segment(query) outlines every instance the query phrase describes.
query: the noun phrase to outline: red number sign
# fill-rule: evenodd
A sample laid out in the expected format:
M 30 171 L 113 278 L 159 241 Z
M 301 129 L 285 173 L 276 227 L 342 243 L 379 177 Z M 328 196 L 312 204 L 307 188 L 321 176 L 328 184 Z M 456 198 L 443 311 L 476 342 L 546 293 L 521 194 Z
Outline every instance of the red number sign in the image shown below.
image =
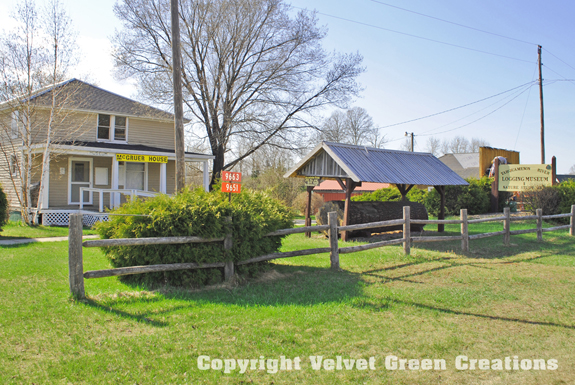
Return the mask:
M 224 182 L 222 185 L 221 191 L 223 192 L 232 193 L 240 193 L 241 191 L 241 184 L 231 183 Z
M 241 182 L 241 173 L 237 172 L 223 171 L 222 174 L 222 180 L 224 181 L 228 181 L 237 183 Z

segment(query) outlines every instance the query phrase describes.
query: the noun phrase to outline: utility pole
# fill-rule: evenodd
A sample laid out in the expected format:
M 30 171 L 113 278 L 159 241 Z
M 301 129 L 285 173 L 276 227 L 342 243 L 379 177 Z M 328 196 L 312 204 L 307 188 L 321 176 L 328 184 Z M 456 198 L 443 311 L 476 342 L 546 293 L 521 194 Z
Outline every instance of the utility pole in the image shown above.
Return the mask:
M 411 136 L 411 152 L 414 152 L 414 135 L 413 131 L 412 133 L 405 132 L 405 136 Z
M 543 100 L 542 71 L 542 67 L 541 54 L 542 46 L 538 44 L 538 56 L 539 78 L 540 104 L 540 112 L 541 128 L 540 132 L 541 140 L 541 164 L 545 164 L 545 157 L 544 134 L 544 107 Z
M 171 0 L 171 20 L 172 54 L 173 90 L 174 91 L 175 139 L 176 171 L 176 191 L 182 190 L 185 185 L 185 161 L 184 138 L 183 115 L 183 103 L 181 79 L 181 50 L 179 20 L 179 0 Z

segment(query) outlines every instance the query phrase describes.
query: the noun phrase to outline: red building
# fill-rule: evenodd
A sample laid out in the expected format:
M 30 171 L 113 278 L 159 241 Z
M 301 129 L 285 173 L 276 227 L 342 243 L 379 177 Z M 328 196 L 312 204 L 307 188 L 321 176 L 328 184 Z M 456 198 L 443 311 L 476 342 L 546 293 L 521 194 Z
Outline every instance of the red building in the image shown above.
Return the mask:
M 344 200 L 345 198 L 345 193 L 344 191 L 336 180 L 324 180 L 317 186 L 313 190 L 314 193 L 319 195 L 323 198 L 325 202 L 331 201 Z M 355 188 L 352 196 L 360 195 L 364 193 L 369 193 L 379 189 L 391 187 L 389 183 L 379 183 L 363 182 L 361 186 Z

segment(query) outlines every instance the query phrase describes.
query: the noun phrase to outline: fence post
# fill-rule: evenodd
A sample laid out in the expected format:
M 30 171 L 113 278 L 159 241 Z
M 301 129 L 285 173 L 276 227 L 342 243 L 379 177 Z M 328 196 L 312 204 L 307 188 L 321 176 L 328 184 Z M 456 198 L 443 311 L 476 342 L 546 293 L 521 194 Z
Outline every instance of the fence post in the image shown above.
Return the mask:
M 461 209 L 460 212 L 460 218 L 462 222 L 461 225 L 461 237 L 462 235 L 461 246 L 462 252 L 468 252 L 469 250 L 469 239 L 468 224 L 467 209 Z
M 79 299 L 84 299 L 85 295 L 83 273 L 82 238 L 82 214 L 78 213 L 74 213 L 69 216 L 69 284 L 72 295 Z
M 510 208 L 505 206 L 504 211 L 504 216 L 505 218 L 503 224 L 505 233 L 503 238 L 505 246 L 509 246 L 510 242 Z
M 536 230 L 537 235 L 537 239 L 538 241 L 542 241 L 543 240 L 542 233 L 542 209 L 536 209 L 537 221 L 537 232 Z
M 410 244 L 411 240 L 410 227 L 410 206 L 404 206 L 403 209 L 403 217 L 404 221 L 403 226 L 403 236 L 404 240 L 403 244 L 404 252 L 405 255 L 410 255 Z
M 328 212 L 328 225 L 330 226 L 329 231 L 329 238 L 331 251 L 330 252 L 330 261 L 332 270 L 340 270 L 339 260 L 338 237 L 338 228 L 337 230 L 338 225 L 337 212 Z
M 575 235 L 575 205 L 572 205 L 571 207 L 570 228 L 570 235 L 573 236 Z
M 224 241 L 224 248 L 225 256 L 229 259 L 225 262 L 224 271 L 224 280 L 229 281 L 233 277 L 234 273 L 234 264 L 232 258 L 231 251 L 233 243 L 232 234 L 232 217 L 228 216 L 224 218 L 226 225 L 226 233 Z

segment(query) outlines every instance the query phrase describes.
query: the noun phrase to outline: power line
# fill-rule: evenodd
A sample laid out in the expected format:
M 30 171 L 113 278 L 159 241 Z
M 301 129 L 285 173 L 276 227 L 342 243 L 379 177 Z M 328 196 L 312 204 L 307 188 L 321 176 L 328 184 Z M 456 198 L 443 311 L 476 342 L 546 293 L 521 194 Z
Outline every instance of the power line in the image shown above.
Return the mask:
M 519 93 L 511 99 L 502 105 L 485 115 L 475 120 L 458 127 L 444 131 L 436 133 L 423 135 L 418 135 L 421 136 L 425 136 L 436 135 L 454 131 L 461 128 L 468 126 L 491 115 L 504 107 L 510 103 L 521 95 L 529 89 L 532 87 L 529 87 Z
M 504 55 L 459 45 L 442 41 L 421 36 L 399 31 L 370 24 L 350 19 L 332 15 L 316 11 L 317 14 L 336 19 L 341 20 L 360 25 L 366 26 L 377 29 L 398 34 L 410 37 L 432 42 L 449 46 L 494 56 L 528 63 L 532 63 L 532 61 L 527 60 Z M 293 6 L 293 8 L 305 10 L 304 8 L 298 7 Z
M 552 56 L 559 60 L 560 61 L 564 64 L 571 68 L 575 70 L 575 67 L 572 66 L 555 55 L 548 50 L 544 48 L 542 49 L 544 50 Z
M 575 83 L 574 79 L 569 79 L 545 65 L 543 65 L 546 69 L 558 75 L 564 79 L 557 79 L 553 81 L 567 81 L 571 83 L 575 84 Z
M 425 17 L 443 22 L 465 28 L 476 31 L 495 36 L 515 41 L 527 44 L 533 45 L 537 45 L 537 44 L 527 41 L 507 36 L 491 32 L 477 28 L 458 23 L 447 20 L 418 12 L 403 8 L 393 5 L 376 0 L 369 0 L 375 3 L 397 9 L 407 12 L 419 15 Z
M 435 116 L 449 112 L 469 106 L 501 95 L 507 93 L 534 83 L 533 81 L 526 83 L 521 85 L 499 93 L 473 102 L 446 110 L 436 113 L 417 118 L 381 127 L 381 129 L 392 127 L 405 124 Z
M 435 128 L 423 132 L 418 136 L 425 136 L 434 135 L 434 133 L 426 135 L 423 135 L 430 132 L 446 127 L 477 114 L 493 106 L 498 104 L 503 101 L 509 98 L 513 98 L 515 95 L 523 93 L 527 88 L 531 88 L 534 84 L 530 84 L 522 90 L 521 89 L 512 94 L 507 96 L 488 105 L 483 108 L 463 117 L 451 122 Z
M 524 109 L 520 123 L 517 134 L 513 149 L 515 150 L 516 149 L 516 145 L 519 137 L 523 122 L 526 112 L 528 104 L 529 99 L 530 97 L 531 87 L 530 87 L 525 104 Z M 538 66 L 536 66 L 533 72 L 532 79 L 534 82 L 536 75 Z

